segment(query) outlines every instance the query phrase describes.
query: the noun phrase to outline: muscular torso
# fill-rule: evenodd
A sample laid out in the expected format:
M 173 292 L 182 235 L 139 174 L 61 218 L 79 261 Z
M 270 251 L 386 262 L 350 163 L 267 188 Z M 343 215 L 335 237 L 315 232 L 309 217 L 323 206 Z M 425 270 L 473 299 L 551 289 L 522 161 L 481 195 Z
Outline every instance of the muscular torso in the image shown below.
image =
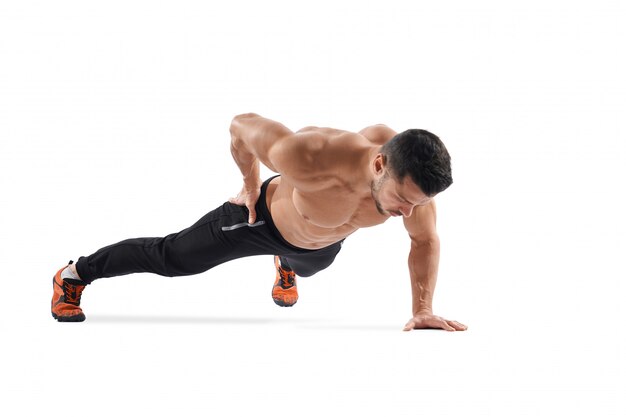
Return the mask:
M 371 194 L 371 182 L 367 173 L 368 166 L 367 161 L 372 150 L 379 148 L 381 144 L 372 142 L 362 135 L 324 128 L 309 128 L 305 130 L 324 135 L 328 140 L 325 144 L 324 155 L 331 155 L 327 161 L 320 161 L 320 170 L 310 173 L 310 187 L 299 178 L 297 187 L 287 173 L 272 180 L 267 189 L 266 199 L 275 224 L 282 236 L 293 245 L 308 249 L 318 249 L 334 243 L 348 236 L 359 228 L 373 226 L 385 222 L 389 217 L 379 213 Z

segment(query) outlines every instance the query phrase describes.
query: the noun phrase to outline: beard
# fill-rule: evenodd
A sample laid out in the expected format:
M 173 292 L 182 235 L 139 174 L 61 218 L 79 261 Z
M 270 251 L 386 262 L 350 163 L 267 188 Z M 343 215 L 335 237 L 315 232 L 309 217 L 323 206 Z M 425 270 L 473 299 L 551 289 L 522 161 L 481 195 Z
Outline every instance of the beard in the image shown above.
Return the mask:
M 388 214 L 383 208 L 379 200 L 379 192 L 382 187 L 388 176 L 388 173 L 385 173 L 382 177 L 375 181 L 372 181 L 371 186 L 371 195 L 374 202 L 376 206 L 378 212 L 382 215 L 386 215 Z

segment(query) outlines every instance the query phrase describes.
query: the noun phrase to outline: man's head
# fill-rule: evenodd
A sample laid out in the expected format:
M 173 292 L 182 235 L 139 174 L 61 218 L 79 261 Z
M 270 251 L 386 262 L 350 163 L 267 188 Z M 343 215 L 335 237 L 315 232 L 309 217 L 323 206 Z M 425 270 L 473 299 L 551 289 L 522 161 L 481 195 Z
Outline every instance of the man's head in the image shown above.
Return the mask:
M 374 162 L 374 168 L 379 178 L 372 183 L 372 195 L 381 214 L 403 215 L 409 216 L 414 206 L 428 204 L 431 198 L 440 192 L 448 188 L 452 183 L 450 156 L 441 140 L 435 135 L 427 131 L 418 129 L 409 129 L 395 136 L 382 147 Z

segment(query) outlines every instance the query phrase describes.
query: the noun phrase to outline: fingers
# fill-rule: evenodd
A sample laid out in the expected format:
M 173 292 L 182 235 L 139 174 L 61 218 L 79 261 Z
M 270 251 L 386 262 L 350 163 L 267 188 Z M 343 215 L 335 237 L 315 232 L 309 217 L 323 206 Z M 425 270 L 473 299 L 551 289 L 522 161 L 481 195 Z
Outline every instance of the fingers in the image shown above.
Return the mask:
M 449 325 L 455 328 L 455 330 L 462 331 L 468 330 L 466 329 L 469 328 L 465 325 L 459 322 L 453 320 L 449 320 L 447 321 L 448 325 Z
M 228 199 L 229 203 L 241 206 L 246 206 L 249 212 L 249 216 L 248 220 L 249 224 L 255 223 L 257 217 L 255 207 L 258 197 L 255 199 L 248 197 L 250 196 L 245 196 L 240 193 L 237 197 L 232 197 Z
M 424 324 L 423 328 L 435 328 L 442 329 L 448 331 L 455 331 L 456 329 L 446 320 L 438 316 L 431 315 L 433 316 L 425 317 Z
M 455 320 L 447 320 L 438 316 L 430 315 L 429 316 L 415 317 L 408 321 L 402 331 L 410 331 L 416 329 L 442 329 L 451 332 L 467 330 L 467 326 Z
M 248 208 L 249 212 L 249 223 L 251 224 L 255 223 L 257 217 L 256 215 L 256 211 L 255 207 L 259 197 L 258 193 L 256 194 L 248 194 L 247 198 L 246 199 L 246 207 Z
M 256 212 L 254 206 L 248 206 L 249 212 L 249 221 L 248 219 L 249 224 L 254 224 L 256 220 Z
M 444 329 L 444 330 L 453 332 L 456 331 L 455 327 L 451 326 L 447 321 L 443 320 L 442 320 L 440 324 L 441 326 L 440 328 Z
M 228 201 L 232 204 L 241 205 L 239 206 L 244 205 L 245 201 L 243 199 L 240 195 L 235 196 L 237 197 L 230 197 Z

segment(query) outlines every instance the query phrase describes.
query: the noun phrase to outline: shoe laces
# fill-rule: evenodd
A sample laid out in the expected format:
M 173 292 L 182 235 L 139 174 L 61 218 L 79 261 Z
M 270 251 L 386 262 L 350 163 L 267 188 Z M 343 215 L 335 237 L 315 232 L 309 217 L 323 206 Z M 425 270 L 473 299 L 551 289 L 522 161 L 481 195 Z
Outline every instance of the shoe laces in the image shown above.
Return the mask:
M 295 273 L 292 271 L 288 271 L 284 270 L 281 266 L 278 268 L 281 278 L 281 285 L 283 288 L 287 288 L 292 286 L 295 285 Z
M 67 282 L 67 281 L 63 280 L 63 286 L 65 302 L 71 304 L 78 306 L 80 303 L 81 296 L 85 286 L 74 285 Z

